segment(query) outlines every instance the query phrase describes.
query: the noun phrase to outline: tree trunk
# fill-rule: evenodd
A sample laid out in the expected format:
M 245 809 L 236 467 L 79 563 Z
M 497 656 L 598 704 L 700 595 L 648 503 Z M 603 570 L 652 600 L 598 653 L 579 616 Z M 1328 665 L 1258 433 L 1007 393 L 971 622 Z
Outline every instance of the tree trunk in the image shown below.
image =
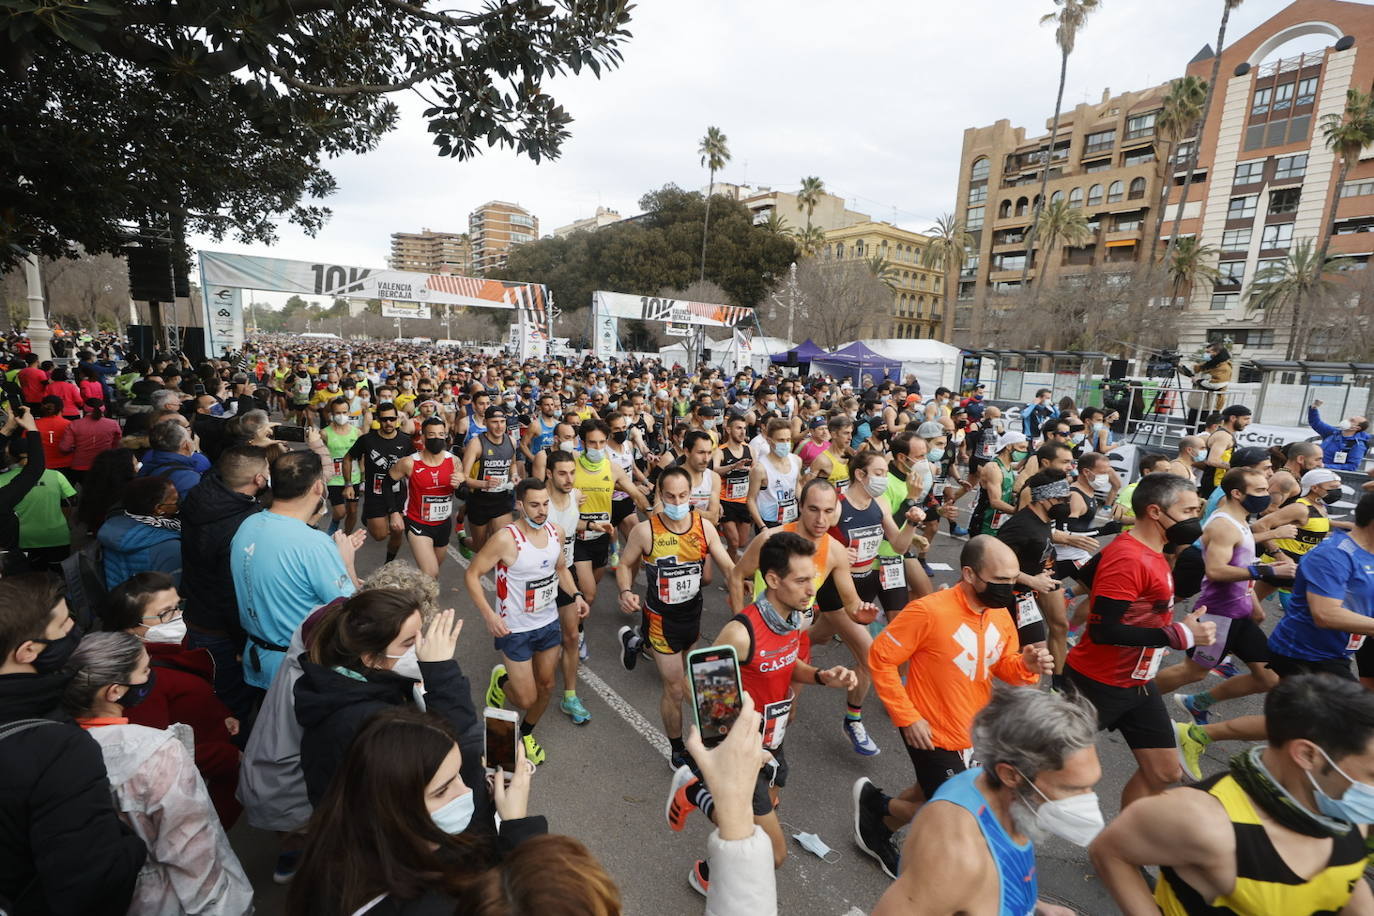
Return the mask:
M 1050 169 L 1052 165 L 1057 137 L 1058 121 L 1061 111 L 1067 71 L 1068 52 L 1061 49 L 1061 68 L 1052 124 L 1047 152 L 1043 170 L 1038 199 L 1033 206 L 1032 222 L 1025 236 L 1027 255 L 1020 280 L 1021 290 L 1023 293 L 1027 286 L 1032 253 L 1040 216 L 1046 203 L 1046 193 Z
M 1295 298 L 1292 308 L 1292 316 L 1290 324 L 1290 337 L 1287 348 L 1286 359 L 1291 360 L 1300 358 L 1299 339 L 1301 335 L 1302 315 L 1302 305 L 1300 299 Z
M 1188 158 L 1186 174 L 1181 196 L 1175 215 L 1171 231 L 1171 237 L 1165 253 L 1165 263 L 1170 263 L 1180 232 L 1184 209 L 1196 170 L 1202 141 L 1219 77 L 1221 59 L 1231 6 L 1230 0 L 1223 0 L 1223 15 L 1220 21 L 1211 74 L 1203 106 L 1196 140 Z
M 942 317 L 941 338 L 945 343 L 950 343 L 952 339 L 952 317 L 957 299 L 958 277 L 954 269 L 954 261 L 951 256 L 947 261 L 945 273 L 944 312 Z
M 1171 141 L 1168 145 L 1169 153 L 1164 160 L 1165 165 L 1159 202 L 1157 207 L 1156 222 L 1146 263 L 1150 276 L 1153 272 L 1158 242 L 1161 236 L 1167 209 L 1169 193 L 1172 182 L 1171 170 L 1168 166 L 1169 161 L 1172 157 L 1176 144 Z
M 1342 156 L 1342 164 L 1337 184 L 1327 216 L 1322 228 L 1321 245 L 1317 258 L 1317 264 L 1319 276 L 1324 270 L 1331 240 L 1334 233 L 1334 222 L 1339 201 L 1353 163 L 1352 159 L 1358 157 L 1358 152 L 1354 157 Z
M 714 170 L 711 170 L 706 203 L 705 216 L 703 228 L 703 235 L 700 272 L 699 281 L 705 283 L 705 262 L 707 247 L 707 241 L 709 226 L 709 214 L 714 183 Z

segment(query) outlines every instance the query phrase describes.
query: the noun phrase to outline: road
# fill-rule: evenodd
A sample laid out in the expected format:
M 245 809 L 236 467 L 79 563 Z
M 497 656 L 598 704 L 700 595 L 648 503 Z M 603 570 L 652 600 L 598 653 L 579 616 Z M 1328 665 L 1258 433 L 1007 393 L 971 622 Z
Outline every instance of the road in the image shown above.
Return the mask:
M 586 628 L 590 652 L 577 690 L 593 717 L 587 725 L 577 727 L 552 704 L 537 730 L 548 759 L 535 774 L 530 811 L 547 816 L 551 831 L 570 834 L 588 845 L 618 883 L 626 914 L 688 914 L 701 912 L 702 900 L 685 880 L 692 861 L 703 856 L 710 823 L 694 812 L 682 834 L 669 830 L 663 812 L 671 773 L 658 710 L 659 682 L 653 666 L 646 663 L 627 673 L 621 665 L 616 630 L 628 620 L 618 609 L 613 577 L 604 579 Z M 852 840 L 851 785 L 864 774 L 893 795 L 914 781 L 910 763 L 880 703 L 870 695 L 864 719 L 882 754 L 868 759 L 855 753 L 841 729 L 845 696 L 838 690 L 807 689 L 787 738 L 790 778 L 778 812 L 789 833 L 815 833 L 840 856 L 829 864 L 789 839 L 789 858 L 777 873 L 779 911 L 824 916 L 858 916 L 869 913 L 890 882 L 873 861 L 857 849 Z M 1086 916 L 1117 912 L 1080 848 L 1051 837 L 1037 849 L 1042 898 L 1066 905 Z M 461 558 L 452 552 L 441 571 L 441 601 L 457 608 L 466 621 L 456 656 L 477 691 L 485 689 L 488 673 L 499 658 L 463 587 Z M 285 892 L 270 880 L 276 851 L 276 837 L 239 823 L 230 838 L 258 893 L 259 913 L 283 913 Z M 1104 775 L 1098 790 L 1108 820 L 1119 810 L 1119 792 L 1135 768 L 1127 747 L 1115 733 L 1105 733 L 1098 744 Z M 937 573 L 936 587 L 956 581 L 961 541 L 941 532 L 928 557 L 953 569 Z M 702 636 L 710 640 L 730 617 L 724 593 L 718 583 L 707 587 Z M 818 665 L 849 664 L 850 654 L 841 643 L 816 648 Z M 370 542 L 359 554 L 358 569 L 366 576 L 384 560 L 382 547 Z M 1261 711 L 1258 697 L 1227 703 L 1220 714 L 1229 717 Z M 1204 772 L 1219 771 L 1236 745 L 1210 747 Z M 921 862 L 902 867 L 939 868 L 940 862 Z M 1176 720 L 1184 714 L 1170 703 Z

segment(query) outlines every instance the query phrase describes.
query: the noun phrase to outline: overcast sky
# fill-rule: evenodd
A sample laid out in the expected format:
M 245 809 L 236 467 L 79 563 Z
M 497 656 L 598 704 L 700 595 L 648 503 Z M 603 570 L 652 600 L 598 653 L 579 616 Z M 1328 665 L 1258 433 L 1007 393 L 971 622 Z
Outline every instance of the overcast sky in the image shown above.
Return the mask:
M 551 82 L 549 90 L 575 119 L 560 159 L 538 165 L 501 149 L 467 162 L 437 157 L 413 96 L 401 99 L 406 117 L 373 153 L 331 161 L 340 190 L 326 201 L 334 215 L 316 239 L 284 223 L 274 248 L 195 239 L 204 248 L 373 267 L 384 267 L 392 231 L 466 231 L 468 212 L 491 198 L 515 201 L 535 213 L 544 235 L 602 205 L 631 216 L 642 193 L 669 182 L 695 189 L 707 183 L 695 149 L 709 124 L 725 132 L 733 158 L 717 178 L 794 191 L 803 175 L 817 175 L 852 208 L 919 232 L 952 207 L 963 130 L 1005 118 L 1036 133 L 1051 115 L 1059 65 L 1052 30 L 1036 22 L 1053 4 L 1020 0 L 965 0 L 944 4 L 907 0 L 638 0 L 621 69 Z M 1112 92 L 1143 88 L 1175 78 L 1201 46 L 1214 41 L 1221 0 L 1108 0 L 1084 27 L 1070 63 L 1065 107 Z M 1229 35 L 1240 37 L 1286 6 L 1286 0 L 1248 0 L 1231 15 Z

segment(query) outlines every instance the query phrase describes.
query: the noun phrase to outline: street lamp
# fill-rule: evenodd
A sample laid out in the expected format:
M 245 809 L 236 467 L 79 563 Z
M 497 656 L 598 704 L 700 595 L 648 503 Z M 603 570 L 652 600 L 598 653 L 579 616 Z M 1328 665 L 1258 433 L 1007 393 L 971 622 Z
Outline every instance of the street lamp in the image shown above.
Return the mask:
M 777 320 L 779 308 L 785 310 L 787 315 L 787 335 L 786 339 L 789 344 L 796 343 L 793 339 L 795 318 L 799 317 L 803 319 L 808 318 L 808 311 L 806 306 L 805 297 L 799 294 L 797 286 L 797 265 L 794 261 L 790 266 L 787 284 L 787 302 L 780 300 L 775 292 L 770 294 L 771 304 L 769 308 L 769 320 Z

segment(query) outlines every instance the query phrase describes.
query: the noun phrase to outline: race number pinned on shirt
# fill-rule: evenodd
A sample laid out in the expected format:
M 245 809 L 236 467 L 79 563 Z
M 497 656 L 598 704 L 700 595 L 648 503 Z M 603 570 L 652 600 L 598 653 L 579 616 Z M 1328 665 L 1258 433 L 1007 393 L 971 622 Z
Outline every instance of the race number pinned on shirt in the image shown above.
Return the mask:
M 747 495 L 749 483 L 747 478 L 743 480 L 728 481 L 727 498 L 733 500 L 737 500 L 744 499 Z
M 783 741 L 794 698 L 789 696 L 782 700 L 766 704 L 762 712 L 763 718 L 763 748 L 770 750 L 774 750 L 780 747 Z
M 687 563 L 679 565 L 669 565 L 660 561 L 658 568 L 658 584 L 657 597 L 660 602 L 670 605 L 679 605 L 692 601 L 700 592 L 702 573 L 702 564 L 698 562 Z
M 907 585 L 905 575 L 904 558 L 896 556 L 882 556 L 878 558 L 879 566 L 880 589 L 884 591 L 905 589 Z
M 1349 638 L 1345 650 L 1348 652 L 1353 652 L 1359 650 L 1362 646 L 1366 638 L 1365 634 L 1349 634 Z
M 373 479 L 372 492 L 373 495 L 380 495 L 383 493 L 384 479 L 381 475 L 374 475 Z
M 786 496 L 779 496 L 777 500 L 778 504 L 778 521 L 785 524 L 795 521 L 798 515 L 797 503 L 795 493 L 789 491 Z
M 1016 622 L 1018 629 L 1043 620 L 1043 616 L 1038 606 L 1034 593 L 1027 593 L 1017 596 L 1016 606 L 1017 618 Z
M 343 465 L 344 463 L 342 458 L 333 458 L 333 476 L 340 477 L 343 473 Z
M 544 577 L 526 582 L 525 594 L 525 613 L 530 614 L 552 606 L 555 602 L 558 584 L 556 573 L 552 573 Z
M 1154 678 L 1164 657 L 1165 650 L 1161 648 L 1145 648 L 1141 652 L 1137 663 L 1131 675 L 1133 680 L 1148 681 Z
M 851 531 L 851 544 L 855 551 L 855 559 L 853 565 L 857 568 L 867 567 L 877 554 L 883 539 L 883 529 L 881 525 L 874 525 L 856 528 Z
M 452 497 L 446 496 L 422 495 L 421 514 L 423 521 L 427 523 L 436 523 L 448 520 L 452 513 Z
M 593 529 L 593 525 L 610 521 L 610 512 L 590 512 L 581 514 L 580 518 L 587 522 L 587 528 L 577 534 L 578 538 L 584 540 L 593 540 L 600 537 L 605 536 L 605 532 L 598 529 Z

